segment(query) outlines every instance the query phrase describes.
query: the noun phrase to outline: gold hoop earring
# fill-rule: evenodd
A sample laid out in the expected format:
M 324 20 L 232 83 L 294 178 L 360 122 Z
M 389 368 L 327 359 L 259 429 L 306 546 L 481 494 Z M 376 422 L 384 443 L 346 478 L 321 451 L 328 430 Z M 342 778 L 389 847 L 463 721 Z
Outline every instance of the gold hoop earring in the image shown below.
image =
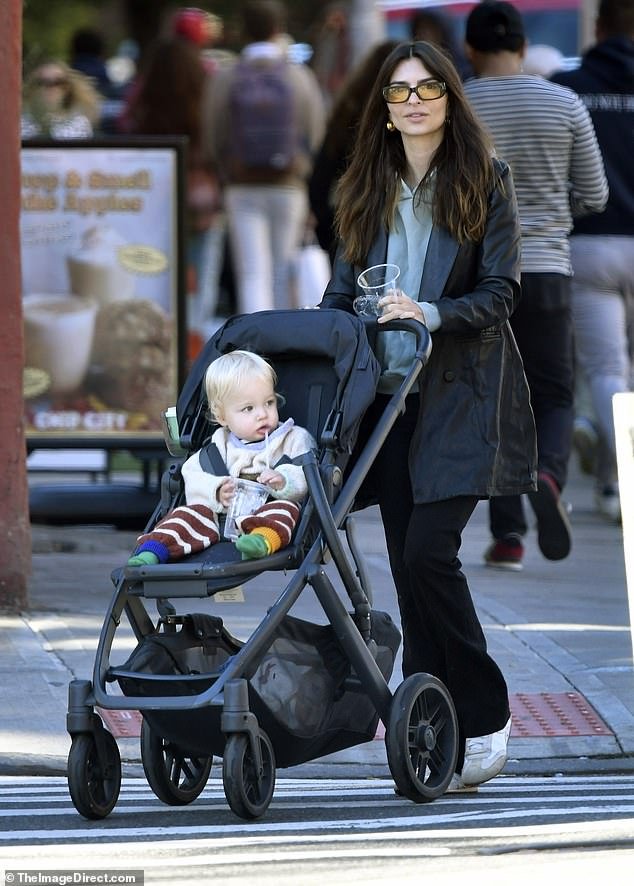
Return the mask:
M 393 122 L 389 119 L 388 120 L 386 124 L 386 127 L 389 132 L 391 132 L 395 130 L 395 126 Z

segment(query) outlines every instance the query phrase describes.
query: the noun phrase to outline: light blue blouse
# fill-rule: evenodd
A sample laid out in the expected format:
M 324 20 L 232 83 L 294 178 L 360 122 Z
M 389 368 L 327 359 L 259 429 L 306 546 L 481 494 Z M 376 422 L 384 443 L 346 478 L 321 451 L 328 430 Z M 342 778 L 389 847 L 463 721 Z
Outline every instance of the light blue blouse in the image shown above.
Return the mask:
M 414 202 L 414 191 L 401 179 L 401 188 L 393 225 L 389 235 L 386 262 L 398 265 L 400 272 L 398 287 L 412 299 L 419 300 L 423 269 L 432 228 L 432 215 L 429 197 L 431 189 L 427 189 L 420 200 L 418 194 Z M 413 334 L 399 331 L 382 333 L 378 338 L 377 355 L 383 368 L 378 386 L 379 392 L 391 394 L 396 390 L 412 365 L 415 352 L 415 340 Z

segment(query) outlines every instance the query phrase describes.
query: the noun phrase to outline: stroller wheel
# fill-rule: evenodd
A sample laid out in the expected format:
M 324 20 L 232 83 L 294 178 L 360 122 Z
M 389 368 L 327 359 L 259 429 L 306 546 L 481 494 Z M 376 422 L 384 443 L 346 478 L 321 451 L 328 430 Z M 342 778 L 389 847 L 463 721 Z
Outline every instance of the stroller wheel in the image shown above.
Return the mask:
M 259 729 L 258 738 L 262 760 L 261 769 L 257 769 L 248 733 L 233 733 L 227 738 L 223 759 L 223 781 L 226 798 L 234 813 L 244 819 L 256 819 L 265 813 L 272 799 L 275 785 L 275 758 L 272 745 L 266 733 Z
M 69 790 L 73 804 L 79 813 L 89 819 L 100 819 L 109 815 L 117 801 L 121 785 L 121 761 L 117 744 L 111 733 L 100 726 L 103 743 L 102 748 L 104 758 L 100 759 L 98 751 L 97 740 L 93 733 L 82 733 L 73 736 L 68 758 L 67 771 Z
M 420 673 L 409 676 L 401 683 L 392 700 L 385 739 L 389 767 L 399 792 L 416 803 L 431 801 L 442 795 L 448 786 L 455 769 L 458 747 L 458 727 L 455 709 L 449 692 L 442 682 L 429 674 Z
M 186 805 L 196 799 L 206 786 L 214 757 L 190 757 L 176 745 L 160 736 L 152 729 L 147 720 L 143 719 L 140 741 L 141 758 L 147 781 L 156 796 L 164 803 L 175 806 Z

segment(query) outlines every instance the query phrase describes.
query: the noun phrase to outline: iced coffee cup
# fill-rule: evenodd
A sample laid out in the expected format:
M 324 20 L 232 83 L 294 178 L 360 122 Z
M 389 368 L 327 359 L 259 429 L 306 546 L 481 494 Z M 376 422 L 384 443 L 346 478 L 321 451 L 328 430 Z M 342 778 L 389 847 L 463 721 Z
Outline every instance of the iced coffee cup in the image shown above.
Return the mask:
M 25 365 L 45 371 L 50 379 L 49 391 L 54 394 L 65 394 L 78 389 L 83 382 L 89 365 L 92 347 L 97 307 L 93 301 L 66 295 L 46 294 L 32 294 L 24 297 L 23 306 L 25 345 Z
M 235 480 L 235 493 L 230 506 L 227 511 L 224 532 L 225 538 L 234 541 L 240 535 L 236 523 L 236 518 L 252 514 L 255 510 L 266 502 L 271 490 L 266 485 L 253 481 L 239 478 Z
M 386 295 L 397 288 L 397 281 L 401 271 L 396 264 L 379 264 L 366 269 L 357 277 L 357 283 L 363 293 L 353 301 L 353 307 L 356 313 L 361 316 L 379 316 L 382 312 L 378 302 Z
M 128 244 L 123 237 L 109 225 L 99 224 L 86 230 L 83 234 L 80 247 L 74 252 L 67 256 L 67 265 L 72 293 L 80 296 L 94 298 L 101 306 L 113 300 L 123 300 L 133 298 L 135 286 L 134 276 L 121 265 L 119 258 L 120 249 Z

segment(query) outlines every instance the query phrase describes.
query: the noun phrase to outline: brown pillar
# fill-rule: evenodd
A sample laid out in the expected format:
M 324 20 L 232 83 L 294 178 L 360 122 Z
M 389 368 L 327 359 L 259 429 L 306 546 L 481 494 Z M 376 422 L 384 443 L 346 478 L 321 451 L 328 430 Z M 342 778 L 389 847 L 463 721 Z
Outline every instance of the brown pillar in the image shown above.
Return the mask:
M 19 0 L 3 0 L 2 39 L 0 43 L 0 126 L 0 267 L 0 412 L 0 610 L 15 612 L 28 606 L 27 581 L 31 563 L 31 539 L 28 509 L 28 489 L 25 456 L 22 385 L 23 343 L 20 267 L 19 215 L 20 207 L 20 140 L 19 125 L 21 82 L 21 26 L 22 4 Z

